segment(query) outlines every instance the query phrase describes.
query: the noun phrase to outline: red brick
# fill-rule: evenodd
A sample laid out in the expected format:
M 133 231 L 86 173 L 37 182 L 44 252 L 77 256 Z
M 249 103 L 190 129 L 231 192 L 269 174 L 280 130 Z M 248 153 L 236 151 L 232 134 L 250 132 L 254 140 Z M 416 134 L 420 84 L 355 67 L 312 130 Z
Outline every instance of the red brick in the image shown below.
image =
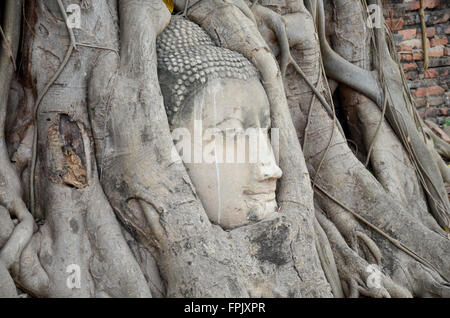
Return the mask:
M 392 32 L 401 30 L 403 28 L 404 24 L 404 20 L 400 18 L 401 19 L 386 19 L 386 24 L 387 24 L 389 28 Z
M 427 88 L 423 87 L 418 88 L 417 90 L 413 91 L 413 95 L 416 97 L 423 97 L 427 95 Z
M 433 19 L 431 22 L 432 24 L 436 24 L 445 23 L 449 21 L 450 19 L 450 13 L 448 12 L 446 12 L 442 15 L 443 16 L 437 19 Z
M 439 73 L 437 69 L 431 68 L 433 69 L 428 69 L 425 73 L 425 78 L 434 78 L 439 76 Z
M 403 70 L 405 71 L 413 69 L 417 69 L 417 67 L 418 67 L 416 63 L 406 63 L 401 66 L 403 66 Z
M 411 54 L 400 54 L 400 60 L 405 61 L 412 61 L 413 59 L 413 55 Z
M 450 68 L 449 66 L 446 66 L 442 67 L 435 67 L 429 68 L 437 71 L 439 77 L 444 77 L 448 76 L 450 72 L 449 73 Z M 448 93 L 450 94 L 450 92 Z M 450 95 L 448 96 L 450 97 Z
M 427 108 L 424 113 L 423 115 L 425 118 L 430 117 L 435 117 L 440 114 L 438 113 L 440 112 L 438 108 L 430 107 L 432 108 Z
M 443 94 L 445 91 L 442 87 L 438 86 L 434 86 L 426 88 L 427 94 L 428 95 L 436 95 Z
M 414 80 L 418 78 L 418 72 L 416 71 L 409 71 L 411 72 L 406 72 L 405 74 L 405 78 L 408 80 Z
M 400 51 L 403 52 L 410 51 L 414 48 L 416 48 L 410 43 L 405 43 L 409 41 L 404 41 L 400 43 Z
M 413 39 L 409 40 L 403 41 L 400 43 L 400 51 L 410 51 L 413 49 L 421 49 L 422 47 L 422 40 L 420 39 Z M 427 41 L 427 46 L 430 47 L 430 44 L 428 40 Z
M 438 86 L 434 86 L 430 87 L 421 87 L 414 91 L 413 94 L 416 97 L 422 97 L 430 95 L 436 95 L 443 94 L 445 91 L 442 87 Z
M 414 2 L 410 2 L 406 9 L 407 10 L 418 10 L 420 7 L 420 2 L 418 1 L 412 1 Z
M 445 47 L 444 50 L 444 55 L 446 56 L 450 56 L 450 47 Z
M 450 26 L 447 26 L 444 32 L 446 33 L 444 34 L 450 34 Z
M 433 46 L 445 45 L 449 42 L 448 41 L 447 37 L 441 37 L 443 38 L 436 37 L 431 40 L 431 46 L 435 47 Z
M 430 9 L 435 8 L 439 6 L 440 4 L 440 0 L 426 0 L 424 1 L 425 9 L 429 8 L 427 9 Z
M 419 108 L 425 106 L 426 106 L 427 102 L 426 97 L 418 97 L 414 99 L 415 101 L 416 107 Z
M 425 0 L 424 3 L 424 8 L 426 9 L 430 9 L 438 7 L 440 4 L 440 0 Z M 414 10 L 418 10 L 420 7 L 420 2 L 418 1 L 413 1 L 412 2 L 411 1 L 406 9 L 411 11 Z
M 429 27 L 427 28 L 426 29 L 426 36 L 430 38 L 430 37 L 434 37 L 436 34 L 436 28 L 434 27 Z M 419 32 L 419 36 L 421 37 L 421 35 Z
M 406 30 L 401 30 L 397 33 L 400 35 L 402 35 L 402 39 L 404 40 L 408 40 L 413 39 L 416 37 L 417 31 L 416 29 L 404 29 Z
M 422 51 L 418 51 L 414 52 L 413 50 L 412 59 L 415 60 L 423 60 L 423 55 Z
M 433 47 L 428 50 L 428 56 L 431 57 L 440 57 L 444 56 L 444 47 L 442 46 L 435 46 L 437 47 Z

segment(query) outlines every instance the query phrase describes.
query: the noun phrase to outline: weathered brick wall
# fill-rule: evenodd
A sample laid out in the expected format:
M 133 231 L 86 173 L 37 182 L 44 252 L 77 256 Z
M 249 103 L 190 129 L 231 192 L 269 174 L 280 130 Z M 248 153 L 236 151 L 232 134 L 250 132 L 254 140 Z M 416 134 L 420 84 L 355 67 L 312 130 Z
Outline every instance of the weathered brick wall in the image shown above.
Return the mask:
M 450 0 L 425 0 L 425 8 L 426 34 L 428 39 L 429 67 L 424 74 L 423 67 L 423 54 L 420 22 L 418 11 L 420 4 L 418 0 L 387 0 L 385 4 L 385 13 L 386 21 L 394 35 L 400 60 L 410 87 L 417 104 L 418 110 L 422 117 L 433 120 L 437 123 L 442 125 L 445 121 L 450 122 L 450 4 Z

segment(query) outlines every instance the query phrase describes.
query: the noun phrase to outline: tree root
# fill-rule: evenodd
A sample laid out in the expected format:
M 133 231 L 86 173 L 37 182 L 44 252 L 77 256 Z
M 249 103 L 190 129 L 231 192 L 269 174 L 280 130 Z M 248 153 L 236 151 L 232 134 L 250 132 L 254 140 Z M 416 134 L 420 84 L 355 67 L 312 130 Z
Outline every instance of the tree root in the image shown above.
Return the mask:
M 272 128 L 280 128 L 280 152 L 279 165 L 284 173 L 277 195 L 277 201 L 284 211 L 293 210 L 301 211 L 308 207 L 308 211 L 305 215 L 305 224 L 301 225 L 303 234 L 309 233 L 313 227 L 313 210 L 312 201 L 308 194 L 311 193 L 309 182 L 305 181 L 306 166 L 300 144 L 290 115 L 280 69 L 266 42 L 259 32 L 253 19 L 249 19 L 239 8 L 222 0 L 215 0 L 211 1 L 203 1 L 197 6 L 188 12 L 188 17 L 199 25 L 218 43 L 223 47 L 236 51 L 242 54 L 253 63 L 260 73 L 262 83 L 267 95 L 271 109 Z M 311 275 L 317 275 L 317 282 L 320 286 L 325 278 L 320 270 Z M 313 252 L 315 244 L 312 240 L 304 237 L 304 245 L 308 244 Z M 308 271 L 306 262 L 299 271 Z M 318 262 L 318 256 L 314 255 L 312 259 L 315 263 Z
M 35 209 L 35 171 L 36 167 L 37 155 L 38 129 L 38 117 L 40 105 L 44 97 L 50 88 L 59 77 L 66 66 L 74 49 L 76 49 L 76 40 L 72 28 L 68 24 L 67 16 L 63 5 L 61 0 L 57 0 L 60 11 L 63 16 L 70 38 L 70 44 L 68 48 L 65 56 L 61 64 L 55 73 L 39 94 L 36 100 L 34 107 L 33 115 L 34 125 L 34 132 L 32 153 L 32 157 L 30 165 L 30 182 L 29 186 L 30 192 L 30 197 L 29 202 L 30 206 L 30 210 L 33 216 L 43 218 L 43 215 L 37 215 Z
M 68 56 L 66 49 L 55 35 L 64 31 L 60 28 L 45 38 L 39 32 L 34 36 L 26 34 L 31 45 L 26 48 L 27 62 L 35 66 L 26 65 L 24 69 L 33 72 L 26 75 L 35 79 L 35 87 L 47 87 L 48 95 L 41 94 L 41 103 L 42 111 L 37 118 L 39 130 L 39 145 L 47 145 L 40 153 L 36 182 L 37 188 L 37 207 L 45 212 L 45 221 L 21 254 L 18 266 L 12 266 L 13 277 L 28 294 L 43 297 L 152 297 L 145 278 L 122 234 L 120 226 L 109 203 L 104 194 L 98 178 L 91 137 L 89 118 L 86 107 L 86 77 L 78 74 L 90 74 L 94 61 L 105 52 L 89 50 L 86 54 L 78 55 L 79 60 L 69 59 L 57 79 L 62 85 L 49 87 L 47 78 L 41 74 L 48 74 L 49 70 L 38 62 L 42 57 L 36 47 L 47 48 L 56 56 Z M 103 1 L 96 1 L 87 17 L 89 26 L 95 27 L 94 21 L 102 20 L 102 24 L 96 26 L 95 33 L 106 39 L 115 27 L 112 13 L 116 9 L 114 3 L 108 4 Z M 38 22 L 49 30 L 54 26 L 54 22 L 47 19 L 48 15 L 42 1 L 38 1 L 35 9 Z M 84 40 L 94 31 L 87 29 L 79 37 Z
M 35 296 L 136 296 L 233 297 L 331 296 L 330 286 L 335 297 L 379 297 L 450 296 L 448 261 L 449 243 L 441 235 L 441 229 L 431 231 L 407 212 L 404 206 L 379 184 L 349 150 L 342 129 L 339 134 L 334 107 L 319 93 L 327 77 L 313 78 L 306 62 L 293 59 L 298 51 L 291 52 L 284 17 L 253 2 L 251 6 L 258 20 L 264 20 L 279 42 L 281 71 L 256 27 L 254 16 L 242 0 L 225 1 L 219 0 L 198 1 L 192 7 L 187 0 L 183 12 L 201 25 L 223 46 L 241 52 L 258 67 L 271 106 L 272 126 L 281 130 L 281 166 L 284 171 L 277 197 L 283 212 L 274 218 L 227 232 L 210 223 L 183 166 L 170 161 L 172 142 L 157 79 L 154 40 L 167 24 L 170 15 L 155 13 L 153 4 L 161 0 L 138 1 L 122 0 L 120 4 L 120 57 L 115 47 L 77 43 L 69 28 L 71 43 L 68 52 L 55 39 L 54 56 L 65 56 L 62 64 L 38 96 L 33 113 L 35 119 L 30 186 L 34 214 L 46 211 L 45 223 L 33 237 L 34 220 L 21 198 L 20 173 L 28 159 L 29 135 L 22 139 L 15 155 L 16 169 L 10 163 L 3 135 L 0 141 L 0 162 L 4 169 L 0 176 L 0 296 L 15 296 L 17 292 L 12 277 L 21 289 Z M 289 115 L 286 94 L 296 101 L 298 91 L 311 101 L 305 132 L 314 138 L 314 143 L 305 143 L 306 166 L 299 140 L 305 119 Z M 99 1 L 92 6 L 91 18 L 113 17 L 102 20 L 113 32 L 102 33 L 114 46 L 119 47 L 113 12 L 116 6 Z M 403 141 L 411 137 L 409 119 L 401 112 L 385 107 L 386 113 L 392 117 Z M 80 266 L 82 288 L 67 289 L 67 264 Z M 0 98 L 6 94 L 3 86 L 9 86 L 10 78 L 2 82 L 4 61 L 12 68 L 8 55 L 0 52 Z M 30 50 L 36 66 L 36 46 L 45 46 L 53 39 L 36 34 Z M 314 66 L 319 59 L 318 43 L 299 43 L 297 50 L 310 49 Z M 136 245 L 132 253 L 126 244 L 113 210 L 133 237 L 128 242 Z M 90 50 L 77 61 L 69 59 L 76 44 L 101 50 Z M 405 147 L 416 157 L 421 156 L 412 139 Z M 435 150 L 430 150 L 443 178 L 447 169 L 442 169 Z M 93 75 L 87 80 L 72 76 L 81 65 L 81 73 Z M 422 178 L 435 178 L 422 168 L 420 163 L 415 163 Z M 49 146 L 39 152 L 39 172 L 35 174 L 38 144 Z M 45 95 L 60 74 L 61 88 L 52 87 L 51 97 Z M 6 109 L 0 100 L 0 123 L 4 126 Z M 314 177 L 316 208 L 313 200 L 309 174 Z M 369 74 L 374 82 L 379 85 L 371 73 L 364 70 L 355 76 L 360 79 Z M 84 88 L 69 95 L 65 89 L 71 85 Z M 95 141 L 96 153 L 92 149 L 90 122 Z M 375 135 L 379 134 L 384 123 L 381 117 Z M 352 71 L 344 61 L 344 76 Z M 36 77 L 37 85 L 44 85 L 46 81 Z M 45 67 L 37 68 L 37 74 L 46 73 Z M 380 90 L 385 101 L 390 92 Z M 305 105 L 295 105 L 305 114 Z M 302 85 L 310 90 L 298 89 L 293 85 Z M 41 102 L 44 108 L 38 117 L 38 110 Z M 417 241 L 415 232 L 425 237 Z M 36 212 L 34 183 L 37 187 Z M 315 6 L 310 3 L 311 13 L 316 12 Z M 369 149 L 379 141 L 373 138 Z M 399 240 L 415 248 L 416 253 Z M 58 0 L 59 9 L 63 11 L 62 2 Z M 54 91 L 62 89 L 64 97 Z M 84 108 L 87 102 L 89 115 Z
M 0 298 L 7 298 L 16 297 L 18 296 L 15 284 L 10 275 L 8 271 L 1 261 L 0 262 Z
M 288 65 L 292 64 L 296 71 L 310 88 L 314 94 L 314 95 L 320 102 L 333 120 L 333 129 L 327 149 L 323 155 L 317 173 L 320 171 L 322 164 L 326 157 L 335 132 L 334 128 L 337 127 L 342 135 L 345 135 L 340 123 L 336 119 L 334 104 L 332 108 L 322 95 L 312 83 L 292 56 L 290 50 L 290 44 L 287 35 L 285 23 L 283 21 L 281 16 L 273 11 L 262 6 L 258 5 L 253 9 L 258 19 L 263 21 L 269 29 L 273 31 L 276 36 L 279 48 L 280 56 L 280 65 L 283 81 L 285 82 L 286 72 Z M 308 114 L 308 121 L 305 129 L 305 133 L 303 143 L 303 149 L 306 145 L 307 134 L 309 126 L 309 122 L 313 100 L 312 97 L 311 102 L 310 110 Z M 321 74 L 324 73 L 323 67 L 321 63 Z M 319 85 L 321 80 L 320 76 L 316 85 Z M 315 177 L 312 184 L 315 185 Z M 330 100 L 332 99 L 330 91 Z
M 315 230 L 317 237 L 316 244 L 317 244 L 316 248 L 318 252 L 322 267 L 329 283 L 332 289 L 333 294 L 335 298 L 341 298 L 345 297 L 342 287 L 332 250 L 326 234 L 315 217 L 314 224 Z M 317 210 L 321 208 L 316 207 L 316 211 Z M 315 213 L 321 213 L 320 211 Z
M 445 184 L 448 185 L 450 184 L 450 168 L 444 161 L 439 152 L 439 149 L 446 148 L 448 144 L 434 134 L 434 133 L 430 128 L 423 124 L 423 129 L 425 137 L 425 142 L 430 152 L 433 156 L 435 162 L 439 169 L 442 178 Z
M 14 73 L 17 69 L 15 59 L 15 58 L 12 52 L 10 44 L 3 30 L 3 29 L 0 24 L 0 35 L 2 36 L 4 43 L 1 43 L 7 48 L 11 62 L 13 65 Z
M 393 62 L 386 47 L 383 28 L 383 32 L 379 32 L 377 39 L 382 43 L 381 53 L 385 64 L 383 73 L 385 77 L 388 99 L 388 107 L 386 115 L 389 122 L 407 150 L 415 167 L 426 193 L 430 207 L 430 211 L 443 229 L 449 230 L 450 224 L 450 205 L 439 170 L 423 141 L 418 134 L 417 128 L 408 111 L 409 107 L 405 103 L 399 66 Z M 383 109 L 383 94 L 379 84 L 370 73 L 352 64 L 341 57 L 330 48 L 325 37 L 324 12 L 322 0 L 318 0 L 319 14 L 319 38 L 325 67 L 328 75 L 360 92 L 376 102 L 379 107 Z M 395 95 L 394 90 L 402 92 L 401 96 Z
M 328 112 L 331 118 L 334 116 L 332 108 L 325 99 L 308 78 L 296 61 L 295 61 L 290 52 L 290 46 L 286 31 L 286 27 L 282 19 L 282 17 L 273 11 L 260 5 L 254 6 L 255 15 L 266 24 L 268 28 L 274 32 L 277 38 L 280 52 L 280 60 L 279 64 L 283 80 L 285 81 L 286 73 L 287 68 L 290 64 L 294 66 L 296 70 L 312 91 L 317 98 Z M 343 131 L 339 124 L 342 133 Z
M 14 68 L 9 58 L 14 58 L 17 54 L 20 35 L 21 7 L 21 1 L 9 0 L 5 3 L 6 7 L 4 19 L 5 39 L 10 45 L 9 50 L 6 50 L 4 45 L 0 52 L 0 130 L 1 134 L 0 139 L 0 161 L 2 168 L 0 175 L 0 204 L 8 209 L 9 213 L 17 218 L 19 223 L 15 226 L 6 242 L 1 246 L 0 253 L 0 267 L 2 267 L 0 275 L 5 283 L 6 289 L 11 285 L 11 281 L 7 273 L 14 264 L 18 262 L 22 252 L 30 240 L 34 229 L 35 224 L 33 218 L 27 209 L 22 199 L 22 192 L 20 180 L 9 159 L 4 135 L 8 95 L 13 74 Z
M 190 0 L 185 0 L 184 8 L 182 12 L 181 10 L 178 14 L 179 15 L 182 17 L 186 18 L 187 14 L 187 12 L 190 7 L 189 2 L 190 4 Z
M 364 296 L 377 298 L 406 297 L 412 297 L 412 295 L 404 288 L 396 284 L 387 276 L 379 271 L 376 266 L 370 264 L 359 256 L 348 246 L 343 238 L 332 222 L 331 222 L 321 213 L 317 211 L 316 216 L 320 224 L 326 233 L 331 245 L 336 261 L 339 274 L 343 283 L 344 291 L 347 297 L 354 298 Z
M 425 73 L 428 68 L 429 64 L 428 44 L 427 41 L 426 29 L 426 26 L 424 14 L 425 7 L 424 0 L 420 0 L 419 16 L 420 20 L 421 27 L 422 45 L 423 51 L 424 63 L 423 68 Z
M 448 281 L 450 281 L 444 274 L 431 263 L 426 259 L 422 257 L 405 245 L 392 237 L 382 230 L 344 205 L 337 199 L 332 196 L 324 189 L 318 185 L 315 186 L 327 197 L 333 201 L 344 209 L 349 212 L 357 219 L 362 223 L 363 223 L 369 227 L 373 230 L 381 235 L 394 245 L 396 247 L 407 254 L 420 263 L 425 266 L 438 273 L 445 279 Z M 374 255 L 378 256 L 379 253 L 375 250 L 371 251 Z M 382 259 L 379 256 L 378 259 Z
M 229 49 L 239 49 L 255 63 L 260 69 L 274 115 L 273 127 L 280 127 L 281 148 L 287 150 L 280 153 L 280 161 L 291 174 L 282 183 L 280 202 L 284 213 L 276 218 L 226 232 L 210 223 L 183 166 L 172 162 L 172 149 L 166 145 L 173 145 L 157 78 L 154 49 L 151 45 L 168 22 L 165 15 L 160 15 L 160 23 L 152 27 L 143 23 L 156 13 L 135 5 L 132 1 L 121 1 L 121 49 L 120 62 L 110 55 L 97 64 L 90 82 L 89 101 L 93 131 L 96 138 L 97 154 L 103 154 L 102 144 L 109 145 L 102 160 L 104 164 L 102 176 L 103 188 L 118 216 L 126 226 L 145 247 L 153 251 L 161 274 L 167 284 L 167 297 L 180 296 L 200 297 L 223 296 L 283 296 L 328 297 L 332 295 L 316 253 L 312 219 L 312 192 L 306 177 L 306 168 L 287 107 L 280 72 L 274 59 L 252 21 L 235 5 L 221 1 L 203 1 L 186 11 L 189 17 L 195 16 L 199 22 L 220 43 L 226 43 Z M 142 41 L 135 41 L 136 25 L 140 28 Z M 101 133 L 107 116 L 107 135 Z M 286 149 L 298 149 L 294 156 Z M 240 36 L 247 38 L 242 43 Z M 110 99 L 111 107 L 106 106 Z M 109 115 L 104 113 L 109 108 Z
M 438 136 L 438 132 L 441 131 L 439 127 L 436 124 L 429 121 L 424 121 L 426 122 L 422 122 L 422 127 L 428 138 L 432 140 L 435 149 L 438 153 L 439 155 L 448 160 L 450 160 L 450 143 L 442 138 Z
M 367 235 L 364 233 L 360 231 L 356 231 L 355 236 L 356 234 L 356 237 L 363 241 L 365 245 L 375 259 L 377 264 L 381 266 L 381 259 L 382 257 L 381 252 L 379 248 L 375 242 Z
M 304 149 L 310 175 L 317 175 L 316 170 L 322 160 L 324 151 L 329 150 L 329 154 L 323 165 L 322 172 L 318 178 L 316 184 L 330 193 L 366 219 L 391 236 L 414 248 L 421 258 L 409 251 L 415 258 L 401 256 L 405 253 L 399 249 L 393 249 L 391 243 L 379 238 L 377 234 L 369 235 L 372 239 L 383 253 L 394 256 L 382 259 L 383 270 L 391 275 L 392 271 L 390 266 L 394 260 L 400 264 L 415 263 L 417 258 L 431 261 L 436 269 L 448 276 L 448 268 L 444 265 L 446 261 L 441 260 L 442 254 L 449 247 L 448 243 L 442 236 L 441 230 L 438 236 L 409 215 L 405 208 L 400 205 L 393 196 L 385 192 L 383 188 L 354 156 L 347 147 L 344 137 L 336 133 L 329 148 L 330 135 L 332 131 L 332 123 L 324 107 L 318 107 L 311 117 L 311 135 L 315 142 Z M 298 132 L 303 131 L 306 115 L 299 119 L 300 113 L 295 109 L 299 107 L 302 114 L 307 114 L 307 104 L 310 98 L 299 80 L 299 75 L 292 71 L 288 75 L 287 94 L 290 98 L 291 113 Z M 303 45 L 298 46 L 296 53 L 305 59 L 301 61 L 303 68 L 308 67 L 308 75 L 312 78 L 317 74 L 315 70 L 320 63 L 314 39 L 306 38 Z M 351 242 L 357 239 L 357 244 L 349 243 L 353 247 L 361 246 L 366 258 L 373 258 L 373 263 L 377 262 L 376 258 L 380 259 L 376 249 L 368 247 L 354 232 L 345 233 Z M 419 231 L 425 232 L 430 241 L 417 241 L 410 236 L 410 229 L 405 232 L 405 222 Z M 319 196 L 320 204 L 326 212 L 343 209 L 325 196 Z M 442 249 L 438 252 L 431 238 L 440 242 Z M 302 29 L 314 28 L 312 23 L 302 24 Z M 403 280 L 395 280 L 400 284 L 404 284 Z M 417 293 L 417 289 L 410 289 L 411 292 Z M 368 236 L 368 229 L 362 227 Z M 338 213 L 349 213 L 342 210 Z M 398 242 L 392 241 L 401 246 Z M 320 193 L 319 189 L 316 193 Z

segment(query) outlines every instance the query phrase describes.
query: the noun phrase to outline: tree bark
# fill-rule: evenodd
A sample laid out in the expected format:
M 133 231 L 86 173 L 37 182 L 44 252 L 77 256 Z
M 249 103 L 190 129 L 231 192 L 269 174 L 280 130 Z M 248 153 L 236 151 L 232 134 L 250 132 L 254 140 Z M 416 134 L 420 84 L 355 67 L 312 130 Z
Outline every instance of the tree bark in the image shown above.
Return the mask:
M 422 123 L 418 118 L 384 30 L 367 30 L 364 2 L 353 0 L 316 1 L 226 0 L 175 1 L 175 12 L 198 24 L 219 47 L 239 52 L 256 67 L 270 106 L 272 128 L 279 128 L 279 165 L 283 171 L 276 195 L 280 210 L 276 217 L 226 231 L 210 221 L 180 156 L 173 160 L 174 146 L 158 78 L 156 40 L 171 22 L 171 14 L 162 0 L 76 1 L 81 7 L 82 28 L 71 28 L 65 13 L 69 0 L 31 0 L 22 8 L 22 0 L 8 0 L 0 5 L 4 17 L 0 24 L 5 36 L 0 38 L 0 297 L 12 297 L 24 292 L 33 297 L 431 297 L 450 297 L 450 276 L 449 205 L 444 186 L 449 171 L 436 150 L 445 155 L 448 145 L 426 127 L 427 141 L 422 134 Z M 332 99 L 339 100 L 345 116 L 338 120 Z M 347 142 L 350 137 L 360 149 L 356 155 Z M 370 284 L 375 268 L 380 284 Z

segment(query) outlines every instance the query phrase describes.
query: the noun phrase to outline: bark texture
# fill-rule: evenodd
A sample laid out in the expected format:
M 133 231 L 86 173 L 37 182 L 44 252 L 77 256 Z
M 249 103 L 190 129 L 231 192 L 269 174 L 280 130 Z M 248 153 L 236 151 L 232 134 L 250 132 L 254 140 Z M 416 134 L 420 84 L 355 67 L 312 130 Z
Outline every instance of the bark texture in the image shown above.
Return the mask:
M 276 217 L 227 231 L 211 222 L 180 158 L 173 159 L 174 147 L 158 76 L 157 38 L 174 18 L 162 0 L 74 1 L 81 7 L 81 29 L 70 28 L 66 11 L 69 0 L 30 0 L 22 9 L 22 0 L 6 0 L 0 6 L 2 33 L 0 43 L 0 297 L 14 297 L 23 292 L 35 297 L 450 297 L 450 241 L 448 236 L 450 206 L 444 185 L 450 174 L 440 156 L 450 153 L 450 147 L 418 118 L 393 50 L 392 40 L 386 28 L 368 29 L 366 1 L 352 0 L 220 0 L 174 1 L 175 13 L 200 25 L 216 45 L 239 53 L 255 66 L 270 105 L 272 128 L 279 129 L 279 165 L 284 173 L 276 189 L 280 211 Z M 333 101 L 338 101 L 343 115 L 338 119 Z

